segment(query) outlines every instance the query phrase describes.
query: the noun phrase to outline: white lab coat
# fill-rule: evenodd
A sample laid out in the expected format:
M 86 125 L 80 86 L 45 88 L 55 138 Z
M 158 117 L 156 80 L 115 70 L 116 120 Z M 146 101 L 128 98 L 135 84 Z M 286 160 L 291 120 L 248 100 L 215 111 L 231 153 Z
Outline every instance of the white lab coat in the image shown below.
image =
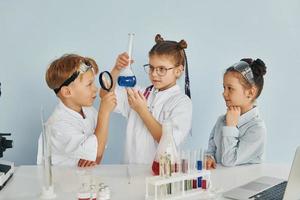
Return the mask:
M 152 113 L 153 117 L 161 123 L 165 120 L 170 120 L 173 125 L 173 134 L 176 146 L 179 146 L 184 140 L 191 130 L 192 114 L 192 103 L 188 96 L 181 92 L 180 87 L 176 85 L 164 91 L 159 91 L 154 88 L 151 91 L 147 100 L 148 109 Z M 124 161 L 126 163 L 149 164 L 153 162 L 158 143 L 156 142 L 139 116 L 129 105 L 126 91 L 123 87 L 116 86 L 117 106 L 114 111 L 120 113 L 127 118 L 126 139 Z M 141 89 L 140 92 L 144 93 L 145 89 Z M 168 116 L 164 117 L 166 112 Z
M 92 107 L 83 107 L 84 118 L 78 113 L 71 109 L 65 106 L 60 99 L 58 104 L 54 111 L 46 123 L 46 129 L 50 131 L 51 144 L 52 156 L 52 161 L 53 165 L 77 166 L 79 159 L 96 160 L 97 152 L 97 147 L 98 145 L 96 136 L 94 134 L 97 122 L 97 118 L 98 112 Z M 42 164 L 42 137 L 40 134 L 39 141 L 37 159 L 37 164 Z

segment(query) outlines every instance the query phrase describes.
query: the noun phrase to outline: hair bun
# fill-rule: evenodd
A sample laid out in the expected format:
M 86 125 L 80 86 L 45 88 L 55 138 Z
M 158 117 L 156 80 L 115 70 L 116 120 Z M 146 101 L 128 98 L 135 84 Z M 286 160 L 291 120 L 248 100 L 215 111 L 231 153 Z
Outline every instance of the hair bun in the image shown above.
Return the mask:
M 264 76 L 266 73 L 266 66 L 265 64 L 261 59 L 257 58 L 258 59 L 254 60 L 251 66 L 251 68 L 254 74 L 256 74 L 258 76 Z
M 155 36 L 155 41 L 156 43 L 160 43 L 164 41 L 164 39 L 160 36 L 162 35 L 158 34 Z
M 253 62 L 253 59 L 251 58 L 244 58 L 239 61 L 243 61 L 249 64 L 250 66 Z
M 178 43 L 179 48 L 182 49 L 186 49 L 187 48 L 187 44 L 185 40 L 180 40 Z

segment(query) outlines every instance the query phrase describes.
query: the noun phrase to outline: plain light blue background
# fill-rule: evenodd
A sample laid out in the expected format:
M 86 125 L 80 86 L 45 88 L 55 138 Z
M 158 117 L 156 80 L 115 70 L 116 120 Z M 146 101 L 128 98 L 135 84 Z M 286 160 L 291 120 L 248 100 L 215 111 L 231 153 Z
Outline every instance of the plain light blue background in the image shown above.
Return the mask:
M 101 71 L 111 69 L 118 54 L 126 50 L 127 42 L 127 33 L 132 32 L 136 34 L 134 45 L 134 69 L 140 85 L 148 85 L 149 81 L 141 66 L 148 62 L 147 53 L 154 43 L 154 35 L 160 32 L 165 39 L 176 40 L 185 39 L 188 43 L 187 55 L 190 69 L 192 97 L 194 109 L 193 118 L 193 135 L 186 143 L 191 149 L 206 146 L 209 134 L 218 116 L 226 111 L 222 97 L 222 76 L 225 68 L 244 57 L 262 58 L 268 66 L 264 89 L 258 103 L 268 129 L 268 139 L 266 151 L 267 162 L 286 163 L 291 161 L 296 147 L 300 142 L 300 133 L 298 129 L 300 121 L 299 111 L 300 37 L 300 0 L 280 1 L 262 0 L 246 1 L 203 1 L 199 0 L 189 1 L 176 0 L 128 1 L 102 1 L 98 0 L 88 1 L 75 0 L 69 1 L 54 0 L 48 1 L 30 0 L 26 1 L 8 0 L 0 0 L 0 81 L 2 85 L 2 96 L 0 100 L 0 132 L 13 132 L 14 148 L 4 152 L 4 159 L 12 161 L 18 164 L 35 164 L 38 136 L 41 132 L 40 109 L 44 105 L 46 117 L 50 115 L 57 102 L 54 93 L 48 89 L 44 79 L 46 68 L 52 60 L 66 53 L 76 53 L 96 59 Z M 118 163 L 122 161 L 126 120 L 114 113 L 111 118 L 109 142 L 103 163 Z M 98 107 L 99 99 L 94 106 Z

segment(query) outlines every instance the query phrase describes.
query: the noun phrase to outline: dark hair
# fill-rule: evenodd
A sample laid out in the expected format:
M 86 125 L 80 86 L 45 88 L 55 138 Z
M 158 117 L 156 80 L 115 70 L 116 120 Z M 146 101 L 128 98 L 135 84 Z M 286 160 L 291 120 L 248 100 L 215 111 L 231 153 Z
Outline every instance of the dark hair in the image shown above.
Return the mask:
M 260 95 L 263 88 L 264 83 L 264 79 L 263 77 L 266 73 L 266 66 L 264 62 L 260 59 L 258 58 L 255 60 L 254 60 L 250 58 L 244 58 L 239 61 L 242 61 L 247 62 L 249 65 L 253 74 L 254 83 L 258 90 L 255 98 L 258 98 Z M 228 72 L 237 72 L 239 75 L 239 80 L 240 80 L 242 85 L 246 88 L 251 88 L 252 85 L 238 72 L 233 68 L 235 67 L 230 67 L 226 70 L 225 74 Z
M 187 44 L 185 40 L 181 40 L 180 42 L 164 40 L 159 33 L 155 37 L 155 41 L 156 43 L 149 52 L 149 56 L 158 55 L 165 55 L 170 56 L 174 59 L 176 67 L 177 66 L 181 65 L 185 66 L 185 57 L 183 49 L 185 49 L 187 48 Z
M 166 40 L 163 39 L 159 33 L 155 37 L 155 41 L 156 43 L 151 49 L 149 52 L 149 57 L 156 55 L 161 56 L 168 56 L 172 57 L 173 61 L 175 62 L 175 66 L 179 66 L 180 65 L 184 66 L 185 70 L 185 93 L 190 97 L 191 97 L 190 90 L 190 85 L 188 71 L 188 65 L 185 50 L 183 50 L 187 48 L 187 44 L 185 40 L 180 40 L 179 42 Z

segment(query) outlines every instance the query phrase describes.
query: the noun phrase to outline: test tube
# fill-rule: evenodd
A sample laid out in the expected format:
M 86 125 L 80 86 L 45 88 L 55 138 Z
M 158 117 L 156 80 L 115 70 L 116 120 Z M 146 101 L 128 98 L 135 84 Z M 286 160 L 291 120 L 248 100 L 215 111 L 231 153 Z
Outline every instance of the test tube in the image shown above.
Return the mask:
M 209 155 L 207 150 L 204 150 L 203 153 L 204 154 L 203 157 L 203 169 L 207 170 L 207 161 L 208 155 Z
M 166 156 L 165 168 L 166 166 L 166 177 L 171 177 L 172 173 L 172 167 L 171 160 L 171 156 L 172 155 L 168 154 Z M 172 194 L 172 185 L 173 184 L 169 183 L 166 185 L 167 189 L 167 194 Z
M 187 159 L 186 158 L 185 153 L 182 149 L 180 152 L 181 166 L 181 171 L 182 173 L 186 173 L 186 169 L 187 163 L 186 164 Z
M 178 151 L 179 153 L 179 157 L 178 155 L 175 159 L 175 173 L 177 174 L 181 172 L 182 164 L 181 166 L 181 161 L 180 150 Z M 172 194 L 175 194 L 181 192 L 181 187 L 182 185 L 180 181 L 178 182 L 176 182 L 172 184 Z
M 188 173 L 188 158 L 187 153 L 183 150 L 180 151 L 181 165 L 181 172 L 184 173 Z M 185 190 L 187 190 L 188 182 L 187 180 L 184 180 L 184 186 L 183 190 L 187 191 Z
M 77 199 L 79 200 L 90 199 L 91 194 L 90 193 L 88 189 L 88 184 L 84 183 L 82 183 L 81 187 L 80 187 L 78 192 L 77 195 Z
M 182 165 L 180 156 L 175 159 L 177 159 L 175 165 L 175 173 L 180 173 L 181 171 Z
M 202 184 L 202 189 L 209 189 L 210 185 L 210 176 L 209 175 L 205 175 L 204 177 L 203 175 Z
M 191 171 L 196 171 L 197 169 L 197 158 L 198 152 L 199 151 L 195 150 L 191 152 Z
M 106 185 L 105 187 L 104 185 L 104 190 L 106 199 L 109 200 L 111 196 L 110 192 L 111 194 L 110 188 Z
M 163 177 L 165 173 L 164 168 L 165 159 L 163 155 L 160 155 L 159 160 L 159 174 L 162 178 Z
M 89 190 L 90 194 L 90 199 L 92 200 L 96 200 L 97 196 L 96 185 L 90 185 L 90 192 Z
M 190 155 L 189 151 L 182 151 L 181 154 L 181 158 L 182 168 L 181 166 L 182 170 L 182 173 L 189 173 L 189 165 Z
M 188 167 L 187 168 L 187 173 L 190 173 L 191 171 L 191 151 L 190 150 L 186 150 L 187 158 Z
M 105 189 L 106 188 L 102 187 L 98 190 L 97 200 L 106 200 L 106 194 Z
M 199 151 L 198 150 L 197 163 L 197 170 L 200 171 L 203 169 L 203 150 L 201 147 Z
M 197 158 L 198 152 L 197 150 L 193 150 L 192 152 L 191 150 L 191 172 L 193 172 L 197 171 Z M 196 189 L 197 187 L 197 178 L 193 179 L 191 181 L 191 189 Z
M 171 157 L 171 155 L 170 154 L 166 154 L 165 163 L 165 168 L 166 176 L 169 177 L 171 176 L 172 172 Z

